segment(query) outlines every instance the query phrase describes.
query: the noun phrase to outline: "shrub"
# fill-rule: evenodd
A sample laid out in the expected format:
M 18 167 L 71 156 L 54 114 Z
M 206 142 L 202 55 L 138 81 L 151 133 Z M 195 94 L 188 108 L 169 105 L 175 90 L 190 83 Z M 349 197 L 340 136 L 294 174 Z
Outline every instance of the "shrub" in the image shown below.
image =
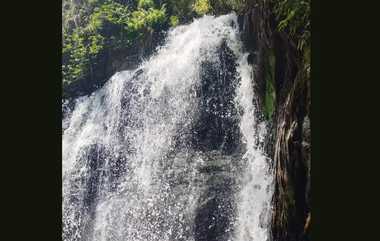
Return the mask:
M 308 46 L 310 41 L 310 0 L 282 0 L 275 3 L 274 8 L 274 12 L 276 16 L 278 23 L 278 31 L 285 31 L 289 33 L 290 37 L 294 39 L 296 43 L 299 50 L 303 50 L 305 46 Z
M 146 9 L 155 7 L 154 6 L 154 4 L 153 0 L 139 0 L 138 3 L 138 8 L 142 8 Z
M 67 84 L 86 76 L 91 63 L 95 62 L 100 53 L 106 49 L 110 50 L 124 48 L 129 46 L 145 33 L 154 29 L 166 21 L 166 10 L 164 6 L 155 9 L 153 0 L 139 0 L 137 3 L 137 8 L 133 9 L 126 5 L 110 0 L 105 1 L 99 0 L 91 0 L 93 1 L 83 3 L 83 9 L 75 5 L 70 7 L 70 16 L 77 14 L 71 9 L 76 9 L 77 13 L 87 12 L 87 17 L 83 14 L 77 16 L 82 16 L 80 24 L 72 29 L 65 25 L 63 31 L 62 62 L 63 82 Z M 172 22 L 177 23 L 174 18 Z M 64 17 L 69 15 L 64 13 Z
M 179 24 L 179 20 L 177 16 L 171 16 L 169 22 L 170 20 L 170 26 L 174 27 L 178 25 Z
M 199 15 L 203 15 L 206 14 L 211 11 L 211 6 L 209 0 L 196 0 L 193 6 L 194 11 Z

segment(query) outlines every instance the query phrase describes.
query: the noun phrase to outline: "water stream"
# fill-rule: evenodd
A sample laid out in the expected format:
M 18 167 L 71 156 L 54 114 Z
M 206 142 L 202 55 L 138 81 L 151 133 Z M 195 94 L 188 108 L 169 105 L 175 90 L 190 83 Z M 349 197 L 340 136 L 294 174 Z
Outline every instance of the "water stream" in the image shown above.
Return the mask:
M 259 122 L 255 115 L 254 94 L 251 65 L 249 65 L 240 40 L 237 17 L 233 14 L 218 17 L 206 16 L 195 20 L 190 24 L 176 27 L 169 32 L 166 41 L 151 58 L 142 63 L 136 70 L 116 73 L 105 86 L 89 96 L 77 99 L 74 108 L 63 118 L 63 240 L 68 241 L 264 241 L 270 240 L 270 225 L 272 188 L 272 175 L 269 168 L 271 162 L 263 153 L 261 145 L 266 131 L 265 123 Z

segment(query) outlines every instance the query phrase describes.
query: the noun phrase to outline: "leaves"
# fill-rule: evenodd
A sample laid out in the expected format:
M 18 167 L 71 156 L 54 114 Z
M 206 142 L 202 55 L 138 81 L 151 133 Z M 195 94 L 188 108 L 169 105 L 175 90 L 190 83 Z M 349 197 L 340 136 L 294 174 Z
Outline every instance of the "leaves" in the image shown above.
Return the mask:
M 203 15 L 206 14 L 211 11 L 211 6 L 209 0 L 196 0 L 193 6 L 194 11 L 199 15 Z
M 89 52 L 91 55 L 95 55 L 97 54 L 103 49 L 104 45 L 104 37 L 102 35 L 98 34 L 97 34 L 89 37 L 89 38 L 91 42 L 89 48 Z
M 162 23 L 165 19 L 166 15 L 164 6 L 160 9 L 152 9 L 146 10 L 142 9 L 135 11 L 131 14 L 131 17 L 127 23 L 128 29 L 131 31 L 139 31 L 143 29 L 143 28 L 152 27 L 156 24 Z
M 178 25 L 179 24 L 179 20 L 177 16 L 171 16 L 169 22 L 170 22 L 170 26 L 174 27 Z
M 138 3 L 138 8 L 143 9 L 153 8 L 154 7 L 154 3 L 153 0 L 139 0 Z
M 274 5 L 274 12 L 278 21 L 278 25 L 277 27 L 279 31 L 283 31 L 287 32 L 297 45 L 297 49 L 301 51 L 310 44 L 310 0 L 282 0 L 280 1 L 276 1 Z
M 88 73 L 90 62 L 95 61 L 101 52 L 107 49 L 119 49 L 127 46 L 142 36 L 145 32 L 150 31 L 159 26 L 167 20 L 166 13 L 166 9 L 164 5 L 159 8 L 154 8 L 154 0 L 138 0 L 136 9 L 131 9 L 128 5 L 124 5 L 116 1 L 110 0 L 105 1 L 101 0 L 93 0 L 88 2 L 84 2 L 80 5 L 69 6 L 71 10 L 76 10 L 69 13 L 74 16 L 77 11 L 77 15 L 81 19 L 80 24 L 73 29 L 64 26 L 63 32 L 62 63 L 63 79 L 64 83 L 69 83 L 86 76 Z M 62 17 L 70 16 L 67 14 Z

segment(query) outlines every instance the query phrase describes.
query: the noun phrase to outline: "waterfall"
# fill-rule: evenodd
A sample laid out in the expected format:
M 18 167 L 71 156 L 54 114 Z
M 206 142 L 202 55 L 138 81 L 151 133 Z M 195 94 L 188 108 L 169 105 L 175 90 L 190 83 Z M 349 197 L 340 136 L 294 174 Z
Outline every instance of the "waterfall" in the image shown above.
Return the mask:
M 110 241 L 256 241 L 270 240 L 270 224 L 272 188 L 272 177 L 269 160 L 263 153 L 262 144 L 266 129 L 264 122 L 260 122 L 256 116 L 254 101 L 255 97 L 252 76 L 252 67 L 248 63 L 240 40 L 236 14 L 231 14 L 218 17 L 205 16 L 187 25 L 179 26 L 170 30 L 164 45 L 160 47 L 152 57 L 142 63 L 136 70 L 118 72 L 100 89 L 91 95 L 77 99 L 74 106 L 63 118 L 63 161 L 62 165 L 63 189 L 63 240 Z

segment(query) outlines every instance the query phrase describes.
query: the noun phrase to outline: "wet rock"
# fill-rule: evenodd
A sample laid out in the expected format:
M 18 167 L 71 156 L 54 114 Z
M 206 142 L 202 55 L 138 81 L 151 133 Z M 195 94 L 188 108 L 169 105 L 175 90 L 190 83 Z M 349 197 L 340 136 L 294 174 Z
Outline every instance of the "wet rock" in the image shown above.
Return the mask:
M 238 123 L 237 111 L 234 104 L 235 92 L 236 58 L 231 51 L 224 42 L 218 52 L 219 59 L 215 60 L 211 60 L 202 64 L 202 84 L 200 87 L 200 108 L 198 120 L 193 129 L 194 135 L 192 144 L 194 148 L 202 151 L 221 150 L 227 154 L 235 152 L 240 145 L 240 133 Z
M 239 161 L 236 157 L 220 155 L 218 152 L 206 153 L 207 157 L 205 163 L 201 168 L 201 170 L 208 169 L 208 172 L 201 172 L 201 174 L 205 176 L 205 188 L 203 193 L 198 201 L 198 206 L 195 219 L 195 241 L 228 241 L 233 231 L 233 225 L 235 205 L 236 205 L 234 197 L 236 190 L 236 176 L 237 170 L 236 166 Z
M 272 232 L 274 241 L 289 241 L 308 240 L 304 230 L 311 208 L 310 186 L 311 152 L 310 109 L 310 77 L 304 70 L 303 59 L 291 38 L 284 32 L 278 32 L 276 19 L 269 3 L 261 2 L 247 10 L 245 14 L 239 17 L 239 23 L 245 47 L 250 53 L 249 62 L 254 65 L 253 72 L 255 83 L 255 90 L 258 95 L 257 105 L 262 111 L 266 90 L 266 81 L 264 73 L 268 67 L 268 53 L 273 52 L 275 60 L 274 73 L 274 80 L 276 99 L 273 121 L 269 125 L 269 134 L 265 141 L 267 154 L 273 159 L 273 166 L 275 173 L 275 190 L 273 198 L 273 205 Z

